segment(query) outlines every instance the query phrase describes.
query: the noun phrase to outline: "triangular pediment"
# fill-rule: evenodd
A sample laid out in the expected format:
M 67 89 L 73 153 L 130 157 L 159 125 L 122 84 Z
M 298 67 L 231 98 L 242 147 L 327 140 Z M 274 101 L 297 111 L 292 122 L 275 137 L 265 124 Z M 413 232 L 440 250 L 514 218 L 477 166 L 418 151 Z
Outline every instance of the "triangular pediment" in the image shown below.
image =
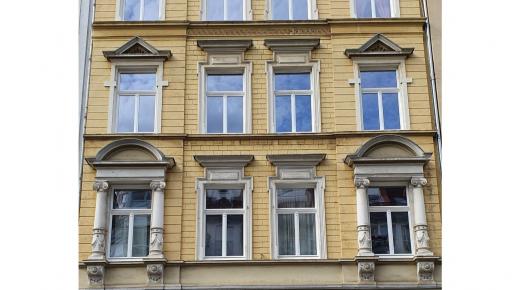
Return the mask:
M 350 58 L 354 57 L 373 56 L 401 56 L 408 57 L 413 52 L 414 48 L 402 48 L 398 45 L 386 37 L 381 34 L 376 34 L 376 35 L 367 41 L 367 42 L 357 49 L 346 49 L 345 54 Z
M 107 59 L 131 59 L 138 58 L 136 59 L 149 58 L 161 59 L 166 60 L 171 56 L 171 52 L 168 50 L 159 50 L 154 47 L 139 37 L 134 37 L 129 41 L 115 51 L 104 51 L 103 53 Z

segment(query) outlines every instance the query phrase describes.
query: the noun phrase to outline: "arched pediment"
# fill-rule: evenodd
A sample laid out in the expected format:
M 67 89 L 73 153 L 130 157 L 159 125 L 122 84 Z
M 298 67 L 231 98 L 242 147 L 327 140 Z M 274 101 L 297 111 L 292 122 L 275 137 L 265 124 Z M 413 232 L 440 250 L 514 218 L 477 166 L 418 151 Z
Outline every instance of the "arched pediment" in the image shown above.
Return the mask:
M 404 137 L 397 135 L 380 135 L 369 140 L 361 146 L 358 149 L 355 154 L 347 155 L 344 162 L 351 166 L 356 163 L 371 162 L 427 162 L 431 157 L 431 153 L 426 153 L 414 142 Z

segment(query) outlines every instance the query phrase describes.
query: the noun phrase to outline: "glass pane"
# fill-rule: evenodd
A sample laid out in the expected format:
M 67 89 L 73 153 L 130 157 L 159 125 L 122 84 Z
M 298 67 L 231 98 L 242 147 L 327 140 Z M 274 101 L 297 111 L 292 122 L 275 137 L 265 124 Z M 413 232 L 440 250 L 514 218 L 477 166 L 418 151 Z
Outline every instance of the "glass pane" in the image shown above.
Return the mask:
M 288 20 L 289 18 L 289 0 L 272 0 L 272 19 L 275 20 Z
M 227 256 L 243 256 L 243 215 L 227 215 Z
M 129 216 L 115 215 L 112 218 L 111 240 L 110 243 L 110 257 L 127 257 L 128 240 Z
M 295 235 L 294 214 L 278 214 L 278 241 L 279 255 L 295 255 Z
M 132 257 L 143 257 L 148 255 L 149 246 L 150 230 L 150 215 L 135 215 L 133 223 L 133 230 L 132 253 Z
M 155 110 L 155 96 L 140 96 L 139 99 L 138 127 L 138 132 L 154 132 Z
M 376 17 L 389 18 L 391 17 L 391 13 L 390 0 L 375 0 L 375 3 Z
M 406 206 L 407 204 L 406 187 L 371 187 L 367 189 L 369 200 L 369 206 Z
M 276 132 L 291 132 L 292 130 L 291 104 L 291 96 L 275 96 L 275 116 Z
M 391 212 L 392 220 L 392 224 L 394 247 L 394 254 L 411 254 L 411 248 L 410 231 L 408 217 L 408 212 Z
M 119 90 L 122 91 L 128 90 L 137 91 L 155 91 L 156 81 L 156 73 L 121 73 L 119 81 Z
M 308 0 L 293 0 L 293 20 L 304 20 L 309 19 L 308 14 Z
M 133 132 L 134 129 L 135 97 L 133 96 L 119 96 L 118 100 L 117 119 L 117 132 Z
M 212 96 L 207 98 L 207 133 L 223 133 L 223 97 L 216 97 Z
M 115 190 L 114 192 L 113 209 L 151 209 L 151 190 L 134 190 L 130 189 L 128 190 Z
M 275 73 L 275 90 L 310 90 L 310 73 Z
M 224 20 L 224 0 L 207 0 L 206 3 L 206 20 Z
M 144 3 L 144 8 L 143 19 L 146 20 L 159 20 L 159 0 L 145 0 Z
M 237 75 L 207 75 L 207 91 L 243 91 L 243 74 Z
M 363 130 L 379 130 L 380 128 L 379 119 L 378 94 L 367 93 L 363 93 L 362 96 L 363 121 Z
M 296 132 L 312 132 L 312 122 L 311 99 L 311 95 L 297 95 L 295 99 L 296 103 Z
M 243 208 L 243 189 L 206 189 L 206 209 L 215 209 L 236 208 Z
M 130 21 L 135 20 L 139 20 L 140 18 L 140 0 L 125 0 L 124 3 L 124 11 L 123 20 Z
M 395 70 L 391 70 L 389 71 L 361 71 L 361 88 L 397 88 L 397 79 Z
M 383 107 L 384 125 L 384 129 L 400 129 L 399 105 L 398 100 L 398 93 L 383 93 L 382 96 Z
M 371 0 L 355 0 L 355 6 L 356 4 L 355 10 L 356 8 L 356 13 L 357 17 L 362 18 L 370 18 L 372 17 L 371 8 Z
M 227 1 L 228 5 L 227 16 L 227 20 L 244 20 L 243 13 L 243 1 L 245 0 L 229 0 Z
M 315 214 L 299 214 L 299 228 L 300 250 L 300 255 L 317 255 L 316 246 L 316 231 L 315 218 Z
M 243 133 L 243 98 L 244 97 L 240 96 L 227 97 L 227 133 Z
M 386 212 L 371 212 L 370 215 L 371 230 L 372 242 L 372 249 L 375 254 L 389 254 L 389 249 L 388 232 L 387 223 Z
M 277 200 L 278 208 L 313 208 L 315 205 L 314 188 L 296 188 L 290 189 L 279 188 L 277 191 Z
M 207 256 L 222 256 L 222 215 L 206 215 L 206 231 L 205 254 Z

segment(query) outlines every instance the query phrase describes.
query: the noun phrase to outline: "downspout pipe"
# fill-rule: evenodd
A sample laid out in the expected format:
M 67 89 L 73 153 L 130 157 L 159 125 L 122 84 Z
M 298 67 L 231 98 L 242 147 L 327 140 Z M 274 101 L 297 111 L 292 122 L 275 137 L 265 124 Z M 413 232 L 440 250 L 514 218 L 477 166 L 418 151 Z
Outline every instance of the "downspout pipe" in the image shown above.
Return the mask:
M 442 139 L 440 119 L 438 100 L 436 83 L 436 79 L 434 67 L 433 54 L 431 35 L 430 28 L 430 23 L 428 11 L 427 0 L 422 0 L 423 4 L 423 12 L 426 19 L 425 27 L 426 33 L 426 42 L 428 53 L 429 68 L 430 80 L 429 80 L 431 85 L 434 111 L 434 115 L 435 127 L 437 137 L 439 166 L 441 167 L 442 162 Z

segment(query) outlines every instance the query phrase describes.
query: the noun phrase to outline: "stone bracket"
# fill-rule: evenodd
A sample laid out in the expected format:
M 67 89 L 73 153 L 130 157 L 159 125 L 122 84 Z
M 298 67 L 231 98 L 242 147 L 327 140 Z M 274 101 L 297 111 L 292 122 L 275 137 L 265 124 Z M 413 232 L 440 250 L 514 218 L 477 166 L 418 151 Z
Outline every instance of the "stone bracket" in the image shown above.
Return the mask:
M 149 260 L 145 261 L 148 280 L 148 286 L 152 287 L 153 288 L 157 287 L 162 289 L 164 285 L 164 270 L 166 261 L 164 258 L 163 260 L 157 259 L 152 259 L 154 260 Z
M 435 284 L 434 276 L 435 262 L 438 258 L 439 257 L 416 257 L 417 267 L 417 280 L 419 284 Z
M 86 270 L 89 281 L 89 286 L 92 288 L 100 288 L 104 289 L 105 264 L 103 263 L 96 263 L 92 264 L 88 264 Z
M 367 257 L 357 256 L 356 255 L 355 260 L 358 266 L 358 280 L 360 284 L 375 284 L 375 264 L 378 259 L 377 257 Z

